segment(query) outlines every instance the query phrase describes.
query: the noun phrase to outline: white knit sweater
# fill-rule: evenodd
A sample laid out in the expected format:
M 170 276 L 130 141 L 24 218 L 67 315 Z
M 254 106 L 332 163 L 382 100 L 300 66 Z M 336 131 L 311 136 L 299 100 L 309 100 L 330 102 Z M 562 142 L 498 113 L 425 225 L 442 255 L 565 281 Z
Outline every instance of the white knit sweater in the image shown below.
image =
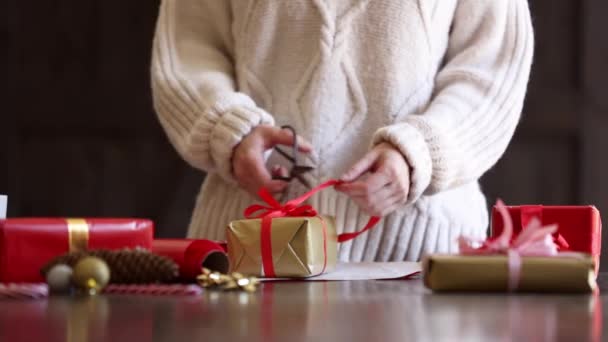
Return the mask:
M 164 0 L 160 10 L 153 53 L 152 80 L 155 107 L 161 123 L 174 147 L 191 165 L 209 173 L 198 197 L 188 236 L 223 240 L 226 223 L 242 217 L 243 208 L 257 201 L 235 185 L 231 169 L 231 150 L 258 124 L 290 124 L 316 147 L 306 163 L 317 168 L 309 177 L 313 185 L 339 176 L 367 152 L 371 145 L 387 140 L 400 150 L 412 168 L 409 203 L 384 219 L 374 230 L 340 246 L 340 260 L 417 260 L 426 252 L 453 252 L 458 235 L 484 238 L 488 222 L 485 199 L 476 181 L 502 156 L 518 123 L 528 80 L 533 51 L 533 34 L 527 0 Z M 335 216 L 339 232 L 360 229 L 368 218 L 344 195 L 328 189 L 310 200 L 321 213 Z M 306 191 L 296 182 L 290 187 L 289 198 Z

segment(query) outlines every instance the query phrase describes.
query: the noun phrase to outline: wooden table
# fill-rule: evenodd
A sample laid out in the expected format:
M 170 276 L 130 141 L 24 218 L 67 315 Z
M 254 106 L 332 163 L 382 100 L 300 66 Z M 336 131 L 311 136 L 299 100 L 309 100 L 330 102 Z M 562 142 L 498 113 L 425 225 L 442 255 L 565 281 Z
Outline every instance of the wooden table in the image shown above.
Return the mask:
M 100 296 L 87 298 L 65 298 L 59 297 L 38 301 L 0 301 L 0 341 L 133 341 L 137 342 L 158 341 L 318 341 L 322 340 L 369 341 L 527 341 L 599 341 L 602 326 L 608 316 L 602 313 L 602 305 L 608 305 L 608 296 L 569 295 L 432 294 L 423 288 L 420 280 L 396 281 L 310 282 L 266 283 L 255 294 L 208 292 L 199 297 Z M 608 275 L 601 275 L 600 287 L 608 291 Z

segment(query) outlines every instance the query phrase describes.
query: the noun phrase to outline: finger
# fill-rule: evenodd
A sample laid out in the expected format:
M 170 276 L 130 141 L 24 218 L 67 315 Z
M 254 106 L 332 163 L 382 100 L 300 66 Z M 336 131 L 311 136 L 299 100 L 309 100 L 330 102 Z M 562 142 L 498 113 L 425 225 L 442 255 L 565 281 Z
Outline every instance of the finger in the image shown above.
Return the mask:
M 361 197 L 351 197 L 350 199 L 353 201 L 360 210 L 366 213 L 369 213 L 371 210 L 371 208 L 368 201 L 365 198 Z
M 378 153 L 375 149 L 369 152 L 361 159 L 346 172 L 340 179 L 345 182 L 351 182 L 359 177 L 373 166 L 376 161 L 378 157 Z
M 402 203 L 406 201 L 409 195 L 409 172 L 402 173 L 396 172 L 392 172 L 392 177 L 390 172 L 386 171 L 384 172 L 389 178 L 394 180 L 389 185 L 393 191 L 395 200 L 397 202 Z
M 344 193 L 350 196 L 361 196 L 364 194 L 366 181 L 369 176 L 367 173 L 358 178 L 354 181 L 349 183 L 342 183 L 338 184 L 335 188 L 336 190 Z
M 343 192 L 350 196 L 355 192 L 357 187 L 360 187 L 362 182 L 369 176 L 367 175 L 363 175 L 356 180 L 358 181 L 354 181 L 349 183 L 340 183 L 334 187 L 338 191 Z
M 393 212 L 397 208 L 398 204 L 398 197 L 388 192 L 389 196 L 384 195 L 383 198 L 380 198 L 371 202 L 367 203 L 366 208 L 366 213 L 373 216 L 383 217 Z
M 280 177 L 288 177 L 289 173 L 289 172 L 286 167 L 279 165 L 274 165 L 272 169 L 272 174 L 273 178 Z
M 386 216 L 391 214 L 400 208 L 405 202 L 405 200 L 401 194 L 397 194 L 388 199 L 384 205 L 384 206 L 380 212 L 380 216 Z
M 384 187 L 376 192 L 368 194 L 360 195 L 352 195 L 351 198 L 359 199 L 365 201 L 369 207 L 373 207 L 373 206 L 378 204 L 382 204 L 389 199 L 395 197 L 395 190 L 390 187 Z
M 298 150 L 301 152 L 307 153 L 312 151 L 313 149 L 313 145 L 308 141 L 299 135 L 298 134 L 297 140 L 298 146 Z
M 274 194 L 283 192 L 287 188 L 288 184 L 287 182 L 280 180 L 271 180 L 264 185 L 264 186 L 269 192 Z
M 273 177 L 275 177 L 280 176 L 280 175 L 279 171 L 280 167 L 279 165 L 274 165 L 271 170 L 271 173 Z
M 255 193 L 263 186 L 271 180 L 271 174 L 267 169 L 263 161 L 261 154 L 253 153 L 246 158 L 244 163 L 240 164 L 239 176 L 239 180 L 243 182 L 250 192 L 252 191 Z
M 351 183 L 346 183 L 341 185 L 339 189 L 348 194 L 354 196 L 368 196 L 382 189 L 390 184 L 392 180 L 384 173 L 380 172 L 376 172 L 367 174 L 362 177 Z
M 391 199 L 394 197 L 394 190 L 389 187 L 385 187 L 374 194 L 367 196 L 350 196 L 351 200 L 355 202 L 360 209 L 369 214 L 374 214 L 374 216 L 377 216 L 383 208 L 392 204 L 394 200 Z
M 281 177 L 287 177 L 289 176 L 289 172 L 287 168 L 283 166 L 281 166 L 279 170 L 279 173 Z
M 269 129 L 268 138 L 266 139 L 265 148 L 268 149 L 273 147 L 276 145 L 281 145 L 292 146 L 294 143 L 294 138 L 293 134 L 290 130 L 277 128 L 278 127 L 273 127 Z M 312 151 L 313 147 L 309 142 L 302 138 L 303 137 L 298 136 L 297 139 L 298 146 L 298 150 L 306 153 Z

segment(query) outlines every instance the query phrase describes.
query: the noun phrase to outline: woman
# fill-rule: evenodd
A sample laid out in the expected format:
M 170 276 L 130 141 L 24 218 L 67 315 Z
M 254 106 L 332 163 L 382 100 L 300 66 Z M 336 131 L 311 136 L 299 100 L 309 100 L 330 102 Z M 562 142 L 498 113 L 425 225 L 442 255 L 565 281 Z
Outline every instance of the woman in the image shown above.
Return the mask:
M 268 156 L 275 145 L 289 145 L 294 141 L 291 132 L 278 127 L 291 124 L 303 139 L 298 149 L 306 156 L 304 164 L 316 168 L 304 176 L 313 186 L 331 178 L 340 178 L 347 183 L 334 190 L 325 190 L 310 200 L 320 213 L 336 216 L 338 232 L 358 230 L 370 214 L 385 217 L 374 230 L 340 246 L 339 257 L 342 261 L 418 260 L 425 252 L 454 252 L 456 238 L 462 234 L 483 239 L 488 223 L 485 199 L 477 181 L 503 154 L 518 123 L 529 76 L 533 51 L 533 34 L 527 0 L 287 0 L 164 0 L 160 10 L 153 53 L 152 78 L 155 108 L 169 139 L 186 161 L 209 174 L 198 197 L 188 236 L 223 240 L 226 223 L 242 217 L 243 209 L 256 201 L 255 194 L 261 186 L 291 198 L 308 190 L 300 183 L 272 179 L 286 170 L 275 166 L 277 155 Z

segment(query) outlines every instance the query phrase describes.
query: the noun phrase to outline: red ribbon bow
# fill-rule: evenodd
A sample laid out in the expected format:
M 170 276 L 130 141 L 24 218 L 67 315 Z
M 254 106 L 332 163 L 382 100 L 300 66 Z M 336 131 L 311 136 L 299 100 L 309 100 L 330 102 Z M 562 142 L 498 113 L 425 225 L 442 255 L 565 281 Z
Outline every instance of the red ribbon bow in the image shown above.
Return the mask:
M 335 180 L 329 180 L 306 193 L 301 196 L 289 201 L 282 205 L 273 197 L 267 189 L 263 188 L 259 191 L 259 197 L 269 206 L 255 204 L 245 209 L 244 216 L 248 219 L 254 219 L 261 218 L 261 249 L 263 270 L 266 277 L 276 277 L 272 255 L 272 250 L 271 227 L 273 218 L 286 217 L 312 217 L 319 216 L 317 212 L 311 205 L 301 204 L 321 190 L 341 184 L 343 181 Z M 380 219 L 379 217 L 371 217 L 365 227 L 359 231 L 349 233 L 345 233 L 338 235 L 338 242 L 345 242 L 353 239 L 375 226 Z M 324 263 L 322 274 L 325 269 L 327 261 L 326 244 L 326 223 L 322 219 L 323 239 Z

